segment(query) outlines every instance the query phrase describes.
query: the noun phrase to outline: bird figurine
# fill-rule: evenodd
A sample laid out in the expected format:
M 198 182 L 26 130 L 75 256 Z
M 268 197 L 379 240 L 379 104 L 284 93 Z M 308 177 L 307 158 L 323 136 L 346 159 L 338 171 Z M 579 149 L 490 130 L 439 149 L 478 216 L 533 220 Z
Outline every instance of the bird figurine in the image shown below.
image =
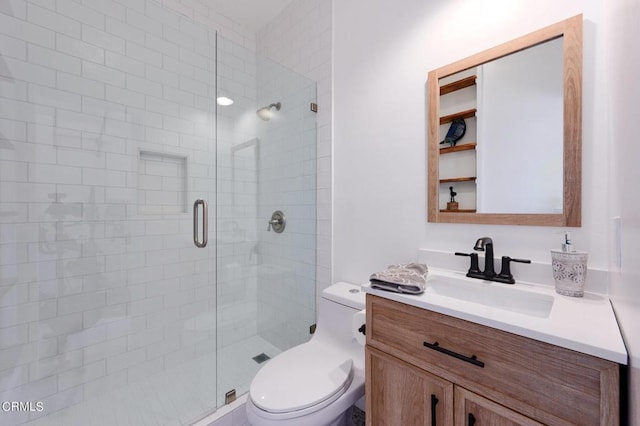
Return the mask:
M 458 206 L 459 206 L 458 202 L 455 201 L 455 196 L 458 194 L 454 190 L 453 186 L 450 186 L 449 189 L 450 200 L 447 204 L 447 210 L 451 211 L 455 211 L 458 210 Z
M 444 140 L 439 143 L 444 144 L 449 143 L 451 148 L 456 145 L 457 141 L 461 139 L 464 135 L 466 131 L 466 124 L 463 118 L 458 118 L 453 120 L 449 128 Z

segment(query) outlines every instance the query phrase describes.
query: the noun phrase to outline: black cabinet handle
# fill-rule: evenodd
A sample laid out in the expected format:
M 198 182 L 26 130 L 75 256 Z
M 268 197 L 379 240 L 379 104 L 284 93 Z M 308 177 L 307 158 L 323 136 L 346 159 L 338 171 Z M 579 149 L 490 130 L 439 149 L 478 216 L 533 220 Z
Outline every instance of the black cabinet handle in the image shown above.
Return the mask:
M 423 342 L 424 346 L 442 353 L 483 368 L 484 368 L 484 362 L 479 361 L 475 355 L 473 355 L 470 357 L 465 356 L 458 353 L 439 346 L 439 344 L 437 341 L 432 344 L 427 342 Z
M 472 413 L 468 413 L 468 426 L 474 426 L 476 420 L 473 414 Z
M 432 426 L 436 426 L 436 406 L 438 402 L 438 400 L 435 394 L 431 394 L 431 424 Z

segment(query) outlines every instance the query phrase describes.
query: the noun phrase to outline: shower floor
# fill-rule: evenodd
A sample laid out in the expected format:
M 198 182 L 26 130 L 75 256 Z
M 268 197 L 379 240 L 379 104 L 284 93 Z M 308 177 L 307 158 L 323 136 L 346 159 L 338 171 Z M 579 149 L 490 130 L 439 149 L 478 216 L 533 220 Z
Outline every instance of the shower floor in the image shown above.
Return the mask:
M 251 381 L 257 372 L 265 363 L 259 364 L 251 358 L 263 352 L 272 358 L 282 351 L 257 335 L 218 350 L 218 384 L 216 384 L 216 354 L 203 356 L 183 365 L 159 373 L 98 398 L 92 399 L 29 422 L 28 425 L 49 426 L 91 425 L 101 426 L 188 425 L 211 412 L 212 399 L 216 399 L 216 406 L 224 405 L 224 396 L 227 391 L 235 388 L 238 396 L 247 392 Z

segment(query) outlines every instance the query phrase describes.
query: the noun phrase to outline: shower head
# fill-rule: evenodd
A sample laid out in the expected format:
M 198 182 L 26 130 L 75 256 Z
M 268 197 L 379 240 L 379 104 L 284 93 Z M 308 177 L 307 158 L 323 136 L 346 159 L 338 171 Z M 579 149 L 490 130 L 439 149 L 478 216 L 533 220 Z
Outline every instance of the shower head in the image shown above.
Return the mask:
M 278 112 L 281 108 L 281 103 L 277 102 L 261 108 L 257 110 L 257 114 L 261 119 L 265 121 L 269 121 L 271 117 L 271 108 L 275 107 Z

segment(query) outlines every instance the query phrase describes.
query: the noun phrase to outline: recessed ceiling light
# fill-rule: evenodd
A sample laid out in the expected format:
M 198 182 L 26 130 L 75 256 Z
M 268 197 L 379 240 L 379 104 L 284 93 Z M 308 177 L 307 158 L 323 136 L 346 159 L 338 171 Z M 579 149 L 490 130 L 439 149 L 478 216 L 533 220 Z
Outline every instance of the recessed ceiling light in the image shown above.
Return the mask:
M 225 96 L 219 96 L 221 97 L 217 97 L 217 104 L 223 106 L 229 106 L 233 104 L 234 102 L 232 99 Z

